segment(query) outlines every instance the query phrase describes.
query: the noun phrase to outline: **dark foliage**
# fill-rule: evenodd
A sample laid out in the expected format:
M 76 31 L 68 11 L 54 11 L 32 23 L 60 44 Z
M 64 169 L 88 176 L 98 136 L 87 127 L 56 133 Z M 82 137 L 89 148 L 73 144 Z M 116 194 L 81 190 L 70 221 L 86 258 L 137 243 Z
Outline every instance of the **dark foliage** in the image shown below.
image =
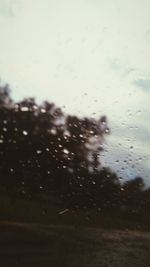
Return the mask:
M 82 208 L 86 209 L 91 208 L 95 208 L 99 210 L 109 210 L 113 209 L 124 210 L 130 206 L 132 212 L 136 206 L 140 211 L 145 200 L 147 207 L 150 207 L 150 195 L 149 190 L 143 192 L 143 180 L 140 178 L 127 182 L 123 185 L 120 184 L 118 176 L 109 169 L 101 166 L 100 157 L 103 146 L 104 136 L 110 132 L 107 124 L 107 120 L 106 116 L 101 116 L 99 120 L 88 118 L 81 118 L 64 114 L 60 108 L 58 108 L 52 103 L 45 102 L 41 105 L 37 105 L 33 98 L 26 99 L 18 103 L 14 103 L 11 99 L 8 86 L 0 86 L 0 184 L 7 187 L 8 190 L 16 189 L 22 194 L 42 192 L 49 194 L 53 192 L 64 200 L 69 208 Z

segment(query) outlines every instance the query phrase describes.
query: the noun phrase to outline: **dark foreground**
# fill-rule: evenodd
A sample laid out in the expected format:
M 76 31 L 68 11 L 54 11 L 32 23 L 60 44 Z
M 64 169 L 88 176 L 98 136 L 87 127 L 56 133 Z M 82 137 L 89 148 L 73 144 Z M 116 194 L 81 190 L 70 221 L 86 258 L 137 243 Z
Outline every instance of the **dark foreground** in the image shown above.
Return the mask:
M 127 230 L 106 230 L 94 228 L 72 227 L 25 223 L 1 222 L 0 225 L 0 267 L 17 267 L 15 266 L 23 267 L 48 267 L 46 266 L 53 267 L 57 266 L 62 267 L 110 267 L 150 267 L 150 233 Z

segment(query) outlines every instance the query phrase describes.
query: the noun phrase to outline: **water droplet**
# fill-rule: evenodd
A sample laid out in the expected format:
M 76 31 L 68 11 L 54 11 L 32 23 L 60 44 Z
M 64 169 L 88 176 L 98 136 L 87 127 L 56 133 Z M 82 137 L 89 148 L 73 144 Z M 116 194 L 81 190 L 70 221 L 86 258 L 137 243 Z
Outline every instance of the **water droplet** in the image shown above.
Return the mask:
M 62 148 L 62 146 L 63 145 L 59 144 L 59 147 Z
M 56 129 L 55 130 L 54 128 L 50 130 L 50 133 L 54 135 L 56 135 L 57 132 Z
M 46 111 L 43 107 L 41 110 L 41 113 L 46 113 Z
M 75 171 L 71 168 L 69 168 L 67 169 L 69 173 L 73 173 Z
M 27 107 L 21 107 L 21 111 L 25 112 L 29 110 L 29 108 Z
M 110 129 L 106 128 L 108 129 L 105 129 L 105 133 L 110 133 Z
M 69 154 L 69 149 L 68 151 L 65 147 L 63 150 L 63 151 L 65 154 Z
M 69 131 L 67 130 L 65 130 L 64 133 L 64 139 L 68 139 L 66 138 L 71 136 Z
M 28 134 L 28 132 L 24 130 L 23 129 L 23 133 L 22 131 L 23 135 L 27 136 Z
M 43 152 L 41 150 L 37 150 L 36 152 L 37 154 L 41 154 Z
M 37 110 L 37 106 L 35 104 L 33 107 L 34 110 Z

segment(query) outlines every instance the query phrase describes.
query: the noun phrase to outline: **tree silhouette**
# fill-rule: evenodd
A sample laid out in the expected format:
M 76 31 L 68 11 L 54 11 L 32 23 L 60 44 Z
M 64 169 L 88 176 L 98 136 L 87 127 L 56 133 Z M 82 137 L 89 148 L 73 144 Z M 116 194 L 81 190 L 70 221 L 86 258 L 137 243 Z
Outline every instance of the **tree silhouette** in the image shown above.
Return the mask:
M 109 169 L 102 166 L 100 158 L 105 136 L 110 133 L 106 116 L 102 116 L 98 119 L 88 118 L 80 118 L 63 113 L 61 109 L 56 107 L 54 103 L 44 102 L 38 106 L 34 98 L 28 98 L 15 104 L 10 97 L 10 91 L 8 86 L 0 86 L 0 184 L 5 186 L 11 190 L 16 187 L 21 192 L 25 194 L 29 191 L 31 194 L 40 192 L 49 194 L 53 192 L 57 196 L 61 197 L 69 208 L 94 208 L 103 210 L 120 209 L 121 205 L 134 207 L 137 205 L 142 207 L 143 203 L 143 199 L 149 198 L 149 190 L 144 196 L 143 189 L 144 184 L 142 178 L 137 177 L 135 180 L 126 182 L 123 186 L 120 184 L 118 176 Z
M 143 202 L 143 198 L 144 182 L 142 178 L 140 177 L 136 177 L 135 179 L 125 182 L 122 188 L 122 195 L 121 193 L 122 201 L 123 205 L 126 205 L 130 211 L 134 211 L 139 209 L 139 211 L 141 207 Z

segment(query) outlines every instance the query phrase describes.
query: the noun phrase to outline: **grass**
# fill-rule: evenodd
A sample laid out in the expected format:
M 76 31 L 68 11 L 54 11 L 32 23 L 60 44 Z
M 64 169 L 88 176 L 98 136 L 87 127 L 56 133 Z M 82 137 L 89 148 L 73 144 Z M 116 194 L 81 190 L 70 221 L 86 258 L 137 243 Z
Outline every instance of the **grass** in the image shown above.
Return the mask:
M 146 231 L 150 231 L 150 219 L 148 216 L 144 218 L 143 216 L 139 217 L 133 215 L 128 216 L 127 214 L 120 214 L 116 212 L 112 212 L 107 213 L 97 212 L 93 210 L 87 211 L 68 211 L 63 214 L 60 214 L 60 211 L 66 210 L 66 206 L 55 197 L 40 196 L 40 198 L 28 199 L 6 196 L 8 195 L 4 195 L 0 197 L 0 221 L 24 222 L 45 224 L 62 225 L 74 226 L 99 227 L 110 229 L 128 229 Z
M 42 197 L 40 200 L 36 198 L 32 199 L 13 198 L 1 193 L 0 204 L 0 266 L 3 267 L 36 267 L 46 267 L 50 266 L 55 267 L 105 267 L 109 266 L 114 267 L 135 267 L 148 267 L 150 260 L 150 234 L 137 231 L 140 227 L 140 231 L 145 230 L 150 226 L 143 225 L 133 221 L 124 218 L 118 217 L 114 214 L 108 214 L 96 213 L 92 211 L 88 213 L 79 211 L 74 213 L 69 211 L 61 215 L 58 213 L 66 208 L 60 201 L 53 197 Z
M 24 267 L 28 266 L 37 267 L 46 267 L 51 266 L 56 267 L 58 266 L 63 267 L 94 267 L 101 266 L 105 267 L 110 266 L 120 267 L 129 266 L 129 267 L 133 266 L 148 267 L 150 259 L 149 248 L 150 250 L 150 235 L 146 236 L 137 232 L 109 230 L 89 228 L 50 225 L 26 223 L 0 222 L 0 267 L 15 267 L 19 266 Z

